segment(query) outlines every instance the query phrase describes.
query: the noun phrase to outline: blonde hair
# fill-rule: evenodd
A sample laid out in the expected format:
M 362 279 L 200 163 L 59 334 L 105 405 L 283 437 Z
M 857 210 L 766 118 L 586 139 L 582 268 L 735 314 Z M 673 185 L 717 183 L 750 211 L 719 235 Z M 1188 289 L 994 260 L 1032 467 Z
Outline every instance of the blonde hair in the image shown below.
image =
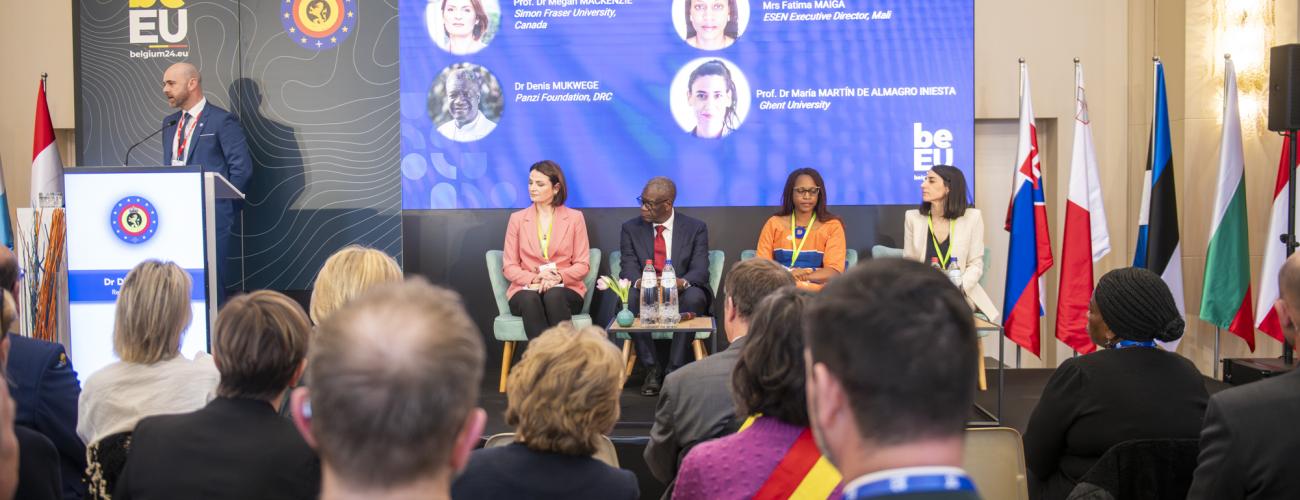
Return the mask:
M 190 297 L 192 284 L 190 275 L 175 263 L 150 259 L 142 262 L 133 268 L 126 277 L 120 290 L 116 304 L 113 335 L 113 348 L 116 355 L 125 362 L 144 364 L 149 364 L 174 358 L 179 352 L 182 336 L 192 319 L 191 301 Z
M 623 382 L 623 366 L 620 354 L 600 328 L 592 327 L 576 330 L 570 323 L 565 322 L 544 332 L 530 343 L 523 359 L 509 375 L 507 390 L 508 405 L 505 415 L 506 423 L 516 428 L 516 440 L 537 451 L 583 456 L 595 453 L 601 435 L 611 430 L 620 415 L 618 398 Z
M 305 314 L 299 304 L 281 293 L 265 290 L 261 290 L 233 298 L 222 309 L 216 321 L 212 339 L 213 354 L 221 377 L 217 392 L 223 397 L 271 400 L 276 398 L 291 385 L 293 377 L 305 359 L 311 327 Z
M 333 313 L 350 301 L 370 288 L 378 284 L 402 281 L 403 276 L 399 265 L 393 258 L 381 251 L 357 245 L 350 245 L 338 251 L 328 258 L 317 275 L 311 298 L 309 315 L 314 324 L 320 325 Z

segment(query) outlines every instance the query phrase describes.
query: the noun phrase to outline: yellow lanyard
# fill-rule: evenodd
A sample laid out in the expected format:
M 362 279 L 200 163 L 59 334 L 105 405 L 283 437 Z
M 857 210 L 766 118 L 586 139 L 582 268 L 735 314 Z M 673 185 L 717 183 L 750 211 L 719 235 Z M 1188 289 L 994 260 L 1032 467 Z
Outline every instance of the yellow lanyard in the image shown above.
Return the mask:
M 940 251 L 940 245 L 937 236 L 934 232 L 934 227 L 932 221 L 932 216 L 927 216 L 927 222 L 931 237 L 931 242 L 934 247 L 936 255 L 941 259 L 941 266 L 946 269 L 949 263 L 949 259 L 953 254 L 954 245 L 952 241 L 953 225 L 953 220 L 949 219 L 949 235 L 948 239 L 949 243 L 948 250 L 946 254 Z
M 548 224 L 545 235 L 542 232 L 542 228 L 540 222 L 540 211 L 539 214 L 539 218 L 537 226 L 538 237 L 543 256 L 543 258 L 549 260 L 549 243 L 551 239 L 554 219 L 554 212 L 552 215 L 551 219 Z
M 791 241 L 793 252 L 790 267 L 793 268 L 798 257 L 808 240 L 811 236 L 816 216 L 814 212 L 808 224 L 805 234 L 802 238 L 798 238 L 795 233 L 796 227 L 795 218 L 795 214 L 791 213 Z M 797 239 L 799 244 L 794 244 Z

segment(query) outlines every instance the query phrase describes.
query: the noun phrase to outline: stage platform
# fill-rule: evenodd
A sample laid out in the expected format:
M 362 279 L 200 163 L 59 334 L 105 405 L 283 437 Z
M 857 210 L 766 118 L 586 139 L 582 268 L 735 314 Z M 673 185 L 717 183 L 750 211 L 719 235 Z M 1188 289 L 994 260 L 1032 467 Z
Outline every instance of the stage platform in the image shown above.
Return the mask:
M 649 473 L 642 458 L 642 454 L 653 419 L 657 398 L 640 396 L 639 391 L 642 376 L 639 367 L 623 390 L 620 419 L 610 436 L 618 452 L 621 467 L 634 472 L 637 476 L 643 499 L 658 499 L 665 487 Z M 1005 376 L 1002 422 L 1004 426 L 1011 427 L 1023 433 L 1031 413 L 1054 369 L 1006 369 Z M 496 392 L 495 378 L 491 387 L 484 386 L 480 404 L 488 413 L 485 435 L 513 431 L 503 422 L 506 403 L 505 394 Z M 976 403 L 991 410 L 997 407 L 996 370 L 988 369 L 989 390 L 976 393 Z M 1230 386 L 1217 380 L 1204 378 L 1207 390 L 1212 394 Z M 972 408 L 970 417 L 972 421 L 984 418 Z M 996 366 L 996 361 L 989 359 L 988 366 Z

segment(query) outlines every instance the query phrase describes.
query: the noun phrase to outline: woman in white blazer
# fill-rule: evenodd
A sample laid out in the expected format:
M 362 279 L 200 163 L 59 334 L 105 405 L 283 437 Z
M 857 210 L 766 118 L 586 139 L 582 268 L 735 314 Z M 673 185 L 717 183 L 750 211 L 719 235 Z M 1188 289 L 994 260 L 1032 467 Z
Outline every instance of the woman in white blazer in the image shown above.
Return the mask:
M 967 199 L 967 184 L 962 172 L 953 166 L 936 165 L 927 174 L 921 186 L 922 200 L 919 209 L 906 211 L 904 234 L 904 257 L 930 264 L 935 258 L 945 269 L 950 259 L 955 258 L 961 273 L 962 288 L 973 309 L 996 321 L 999 314 L 992 301 L 979 283 L 984 271 L 984 224 L 979 210 L 969 206 Z

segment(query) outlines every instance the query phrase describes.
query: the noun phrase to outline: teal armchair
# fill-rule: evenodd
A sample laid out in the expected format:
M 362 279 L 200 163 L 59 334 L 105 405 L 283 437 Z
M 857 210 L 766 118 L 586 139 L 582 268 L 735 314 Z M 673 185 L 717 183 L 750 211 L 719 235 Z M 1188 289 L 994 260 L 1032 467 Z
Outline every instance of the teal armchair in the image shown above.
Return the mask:
M 506 294 L 509 284 L 503 273 L 503 250 L 489 250 L 486 254 L 486 262 L 488 274 L 499 314 L 493 320 L 493 335 L 498 340 L 504 342 L 499 391 L 504 393 L 516 342 L 524 342 L 528 340 L 524 331 L 522 318 L 511 314 Z M 590 251 L 590 268 L 583 281 L 586 286 L 583 306 L 580 314 L 573 315 L 571 321 L 576 328 L 582 328 L 593 325 L 589 311 L 601 260 L 601 250 L 593 247 Z

